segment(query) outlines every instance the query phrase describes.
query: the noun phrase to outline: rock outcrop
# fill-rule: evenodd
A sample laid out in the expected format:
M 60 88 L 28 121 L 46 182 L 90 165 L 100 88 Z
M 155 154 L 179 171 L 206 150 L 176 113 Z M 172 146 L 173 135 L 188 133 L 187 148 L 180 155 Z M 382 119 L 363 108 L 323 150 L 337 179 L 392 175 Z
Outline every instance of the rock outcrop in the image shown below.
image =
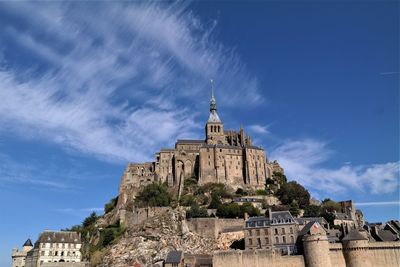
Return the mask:
M 107 248 L 104 255 L 101 266 L 125 267 L 128 266 L 150 266 L 158 260 L 163 259 L 170 250 L 181 250 L 187 253 L 202 254 L 211 254 L 213 251 L 218 250 L 218 246 L 214 239 L 210 238 L 205 238 L 189 230 L 186 224 L 185 215 L 185 211 L 181 209 L 168 210 L 164 213 L 150 218 L 140 225 L 129 226 L 123 236 L 123 237 Z

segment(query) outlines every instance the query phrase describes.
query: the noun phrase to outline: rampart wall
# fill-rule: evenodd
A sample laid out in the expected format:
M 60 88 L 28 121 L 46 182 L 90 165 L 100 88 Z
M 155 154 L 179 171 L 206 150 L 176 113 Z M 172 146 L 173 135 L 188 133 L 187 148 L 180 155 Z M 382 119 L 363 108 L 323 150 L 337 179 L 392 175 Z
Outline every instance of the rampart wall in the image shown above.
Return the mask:
M 367 248 L 365 251 L 365 247 L 351 247 L 352 253 L 343 248 L 343 244 L 339 243 L 329 244 L 329 251 L 326 256 L 330 258 L 331 265 L 326 267 L 342 267 L 365 266 L 394 267 L 400 266 L 400 242 L 375 242 L 373 243 L 369 243 Z M 281 256 L 265 250 L 247 250 L 243 251 L 239 250 L 233 250 L 229 251 L 216 252 L 213 257 L 213 267 L 230 267 L 234 266 L 239 267 L 245 267 L 249 266 L 256 267 L 266 266 L 277 267 L 307 267 L 303 255 L 291 256 Z M 357 258 L 359 254 L 353 252 L 364 251 L 360 255 L 363 257 Z
M 278 254 L 274 254 L 269 251 L 263 250 L 247 250 L 243 251 L 235 250 L 237 251 L 232 251 L 216 252 L 213 256 L 213 267 L 222 267 L 243 266 L 262 267 L 266 266 L 273 267 L 305 267 L 304 259 L 302 255 L 292 256 L 281 256 Z

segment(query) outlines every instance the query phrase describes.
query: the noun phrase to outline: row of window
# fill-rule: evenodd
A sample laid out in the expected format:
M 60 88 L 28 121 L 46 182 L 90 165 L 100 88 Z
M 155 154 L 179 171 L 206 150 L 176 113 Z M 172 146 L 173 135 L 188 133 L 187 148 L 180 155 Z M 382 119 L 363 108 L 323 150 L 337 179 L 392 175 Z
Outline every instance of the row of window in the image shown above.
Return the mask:
M 49 256 L 74 256 L 72 257 L 79 255 L 79 253 L 74 251 L 72 252 L 69 251 L 65 253 L 64 251 L 55 251 L 53 255 L 53 251 L 48 251 L 48 253 L 45 253 L 45 251 L 41 251 L 41 256 L 46 256 L 44 255 Z
M 274 241 L 275 239 L 275 244 L 284 244 L 288 243 L 289 240 L 291 244 L 294 244 L 295 242 L 294 236 L 290 236 L 290 239 L 288 240 L 287 241 L 286 236 L 282 236 L 282 238 L 278 237 L 280 236 L 275 236 Z M 261 249 L 262 247 L 262 243 L 261 238 L 256 238 L 257 243 L 257 248 Z M 265 237 L 265 243 L 268 247 L 270 245 L 270 241 L 269 237 Z M 253 246 L 253 239 L 251 238 L 249 238 L 248 241 L 249 246 Z
M 210 127 L 210 131 L 213 132 L 218 132 L 218 134 L 221 130 L 221 126 L 219 126 L 211 125 Z
M 260 231 L 263 230 L 265 235 L 268 235 L 269 233 L 269 228 L 265 228 L 267 229 L 254 229 L 256 230 L 249 229 L 248 231 L 248 235 L 251 236 L 252 236 L 253 231 L 255 231 L 255 235 L 258 236 L 260 235 Z M 282 234 L 286 234 L 286 228 L 282 227 L 280 232 L 276 226 L 274 229 L 274 233 L 275 235 Z M 293 227 L 290 227 L 289 229 L 289 233 L 292 234 L 293 234 Z
M 54 248 L 77 248 L 77 244 L 73 243 L 41 243 L 41 247 L 43 248 L 47 247 Z

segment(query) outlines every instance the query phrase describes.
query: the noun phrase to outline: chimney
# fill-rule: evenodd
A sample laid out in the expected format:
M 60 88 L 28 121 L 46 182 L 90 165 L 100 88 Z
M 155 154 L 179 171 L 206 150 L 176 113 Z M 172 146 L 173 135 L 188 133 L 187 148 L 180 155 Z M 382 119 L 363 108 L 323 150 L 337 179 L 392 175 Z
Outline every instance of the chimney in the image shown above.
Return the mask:
M 271 223 L 272 220 L 272 210 L 270 206 L 268 209 L 269 215 L 269 219 Z
M 249 218 L 249 216 L 247 212 L 245 212 L 244 215 L 244 219 L 246 222 Z

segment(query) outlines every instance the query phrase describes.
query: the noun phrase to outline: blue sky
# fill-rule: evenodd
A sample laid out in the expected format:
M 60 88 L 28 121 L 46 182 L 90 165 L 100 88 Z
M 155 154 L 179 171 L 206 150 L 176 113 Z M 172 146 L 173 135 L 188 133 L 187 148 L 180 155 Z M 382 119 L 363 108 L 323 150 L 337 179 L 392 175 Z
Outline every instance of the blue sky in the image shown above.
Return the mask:
M 80 223 L 92 210 L 99 211 L 108 200 L 117 195 L 119 180 L 127 163 L 151 160 L 159 147 L 172 147 L 177 138 L 204 138 L 203 127 L 207 118 L 211 78 L 215 80 L 218 111 L 227 128 L 239 129 L 241 123 L 253 138 L 253 142 L 265 148 L 269 159 L 280 161 L 289 179 L 300 181 L 318 200 L 328 197 L 338 200 L 353 199 L 370 222 L 399 218 L 399 3 L 394 1 L 319 2 L 315 1 L 299 2 L 280 1 L 228 2 L 194 2 L 173 3 L 109 2 L 46 2 L 31 4 L 24 2 L 0 2 L 0 207 L 2 211 L 0 234 L 0 266 L 8 266 L 12 247 L 19 246 L 29 237 L 35 240 L 40 232 L 46 229 L 59 229 Z

